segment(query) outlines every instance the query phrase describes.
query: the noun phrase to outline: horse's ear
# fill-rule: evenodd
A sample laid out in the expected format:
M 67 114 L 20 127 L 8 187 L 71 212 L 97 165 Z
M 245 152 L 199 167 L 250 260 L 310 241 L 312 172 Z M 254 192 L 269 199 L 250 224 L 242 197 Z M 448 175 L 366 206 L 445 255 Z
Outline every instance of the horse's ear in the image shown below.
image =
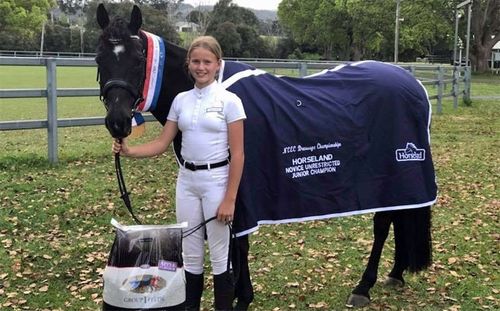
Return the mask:
M 128 27 L 132 34 L 138 34 L 138 32 L 142 24 L 142 14 L 138 6 L 136 5 L 134 5 L 131 15 L 130 23 L 129 23 Z
M 107 12 L 103 4 L 102 3 L 98 5 L 97 10 L 97 21 L 101 29 L 105 29 L 108 25 L 109 23 L 109 17 Z

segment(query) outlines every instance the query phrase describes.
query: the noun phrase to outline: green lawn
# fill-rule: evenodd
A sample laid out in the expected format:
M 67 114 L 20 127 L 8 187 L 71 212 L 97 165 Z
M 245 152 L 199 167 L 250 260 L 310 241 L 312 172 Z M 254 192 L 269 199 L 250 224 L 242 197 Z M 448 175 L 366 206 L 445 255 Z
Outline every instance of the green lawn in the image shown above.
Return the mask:
M 493 96 L 500 97 L 500 75 L 472 75 L 473 86 L 472 91 L 472 96 Z
M 46 78 L 45 67 L 39 66 L 0 66 L 0 89 L 14 89 L 31 88 L 42 89 L 46 88 Z M 46 98 L 9 99 L 1 98 L 0 104 L 4 110 L 0 117 L 0 121 L 5 121 L 35 119 L 47 119 Z M 63 118 L 96 116 L 103 116 L 105 112 L 104 108 L 97 97 L 67 97 L 58 99 L 58 117 Z M 90 67 L 57 67 L 57 88 L 97 88 L 98 84 L 96 81 L 96 68 Z
M 102 274 L 113 239 L 113 231 L 108 221 L 113 217 L 124 223 L 132 222 L 119 198 L 110 146 L 111 140 L 104 126 L 59 129 L 59 165 L 49 166 L 47 159 L 47 130 L 0 131 L 0 297 L 0 310 L 99 310 L 102 291 Z M 362 310 L 500 310 L 500 264 L 499 260 L 500 170 L 500 100 L 473 100 L 471 107 L 460 104 L 455 111 L 450 100 L 445 101 L 443 114 L 433 116 L 431 138 L 439 191 L 438 201 L 433 208 L 434 265 L 423 274 L 406 276 L 407 286 L 398 290 L 386 289 L 379 282 L 372 291 L 372 304 Z M 274 226 L 264 226 L 251 237 L 250 265 L 256 295 L 250 310 L 344 310 L 345 301 L 361 275 L 367 260 L 371 244 L 371 214 L 330 220 Z M 155 224 L 175 222 L 174 208 L 176 165 L 170 152 L 160 157 L 139 160 L 123 159 L 122 164 L 134 207 L 138 215 Z M 43 87 L 44 71 L 36 67 L 0 67 L 0 88 L 23 87 Z M 3 112 L 0 120 L 32 119 L 45 118 L 45 99 L 2 100 L 0 104 Z M 103 116 L 104 110 L 97 98 L 59 99 L 59 117 L 73 117 L 86 115 Z M 95 87 L 95 68 L 57 68 L 61 78 L 59 87 Z M 498 80 L 495 76 L 481 77 L 473 76 L 472 95 L 491 94 L 500 96 Z M 391 235 L 380 266 L 380 278 L 387 274 L 392 264 L 393 241 Z M 160 125 L 148 122 L 146 135 L 137 141 L 148 141 L 160 131 Z M 207 311 L 211 309 L 212 285 L 209 279 L 202 304 Z

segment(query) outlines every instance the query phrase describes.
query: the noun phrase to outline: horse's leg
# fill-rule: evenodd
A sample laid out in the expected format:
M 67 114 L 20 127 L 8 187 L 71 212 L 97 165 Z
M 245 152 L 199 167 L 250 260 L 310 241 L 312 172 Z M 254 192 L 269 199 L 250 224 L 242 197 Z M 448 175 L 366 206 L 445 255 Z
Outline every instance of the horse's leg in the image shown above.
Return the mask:
M 400 286 L 404 285 L 403 271 L 407 270 L 413 273 L 426 269 L 431 263 L 432 259 L 431 219 L 431 213 L 430 206 L 420 208 L 396 211 L 393 218 L 395 241 L 395 261 L 394 266 L 384 284 L 391 286 Z
M 237 245 L 239 254 L 233 253 L 233 255 L 238 255 L 233 257 L 233 262 L 236 261 L 239 266 L 236 270 L 239 274 L 234 277 L 236 278 L 235 293 L 235 298 L 237 298 L 237 303 L 233 310 L 247 310 L 254 297 L 253 287 L 251 282 L 250 275 L 248 259 L 249 249 L 249 240 L 248 235 L 243 235 L 245 236 L 237 237 L 238 241 Z
M 385 286 L 399 287 L 404 285 L 403 273 L 408 267 L 408 248 L 407 243 L 410 242 L 406 239 L 405 232 L 405 226 L 406 220 L 403 219 L 407 216 L 401 213 L 405 211 L 395 211 L 393 219 L 393 226 L 394 232 L 395 246 L 394 265 L 387 278 L 384 282 Z
M 376 212 L 373 219 L 374 229 L 374 241 L 367 266 L 358 285 L 355 287 L 347 301 L 347 305 L 357 307 L 361 307 L 367 305 L 370 301 L 369 291 L 373 286 L 377 279 L 377 275 L 378 267 L 383 247 L 386 239 L 388 235 L 392 218 L 391 212 Z

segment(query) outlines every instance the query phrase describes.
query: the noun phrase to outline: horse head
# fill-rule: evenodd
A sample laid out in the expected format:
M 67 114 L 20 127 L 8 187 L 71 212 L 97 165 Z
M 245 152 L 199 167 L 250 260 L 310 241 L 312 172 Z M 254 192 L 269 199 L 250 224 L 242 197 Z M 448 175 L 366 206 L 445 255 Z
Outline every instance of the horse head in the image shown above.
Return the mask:
M 97 7 L 97 21 L 102 30 L 97 47 L 95 60 L 98 66 L 98 77 L 100 85 L 100 96 L 107 111 L 105 122 L 107 129 L 114 138 L 124 138 L 131 133 L 131 123 L 133 115 L 138 105 L 143 101 L 142 92 L 145 76 L 145 47 L 140 35 L 140 28 L 142 24 L 142 14 L 138 7 L 134 6 L 128 24 L 122 17 L 117 17 L 110 21 L 109 15 L 102 3 Z

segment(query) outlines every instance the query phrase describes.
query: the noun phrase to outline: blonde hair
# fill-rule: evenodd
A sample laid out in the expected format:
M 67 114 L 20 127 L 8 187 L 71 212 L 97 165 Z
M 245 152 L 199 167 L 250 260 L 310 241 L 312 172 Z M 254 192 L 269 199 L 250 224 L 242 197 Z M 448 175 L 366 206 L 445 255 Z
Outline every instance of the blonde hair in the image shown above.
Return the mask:
M 222 57 L 222 50 L 219 43 L 218 42 L 214 37 L 210 36 L 201 36 L 195 39 L 194 39 L 190 46 L 188 50 L 187 55 L 186 63 L 190 62 L 189 61 L 190 56 L 193 50 L 197 48 L 203 48 L 208 50 L 214 54 L 219 61 Z

